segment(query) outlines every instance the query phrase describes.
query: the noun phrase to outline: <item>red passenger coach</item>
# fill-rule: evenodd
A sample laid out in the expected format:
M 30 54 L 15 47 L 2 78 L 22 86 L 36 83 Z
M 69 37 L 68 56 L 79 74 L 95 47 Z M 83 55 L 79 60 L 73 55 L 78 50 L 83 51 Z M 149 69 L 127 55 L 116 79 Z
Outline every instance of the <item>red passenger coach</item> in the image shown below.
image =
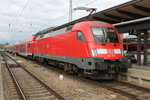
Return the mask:
M 129 53 L 135 53 L 136 55 L 137 51 L 137 43 L 133 42 L 135 43 L 127 43 L 123 44 L 125 50 Z M 143 53 L 144 51 L 144 43 L 142 41 L 141 46 L 141 51 L 139 52 Z M 148 42 L 147 52 L 150 53 L 150 42 Z
M 17 45 L 15 44 L 11 44 L 13 45 L 9 45 L 5 46 L 4 50 L 5 48 L 5 51 L 15 54 L 17 50 L 16 46 L 17 48 Z
M 70 72 L 71 71 L 80 75 L 87 76 L 94 79 L 113 79 L 117 77 L 118 72 L 126 72 L 127 68 L 131 67 L 131 64 L 125 56 L 124 58 L 123 51 L 123 45 L 121 41 L 120 36 L 115 28 L 110 24 L 104 22 L 94 21 L 85 21 L 76 24 L 72 26 L 70 26 L 53 31 L 53 30 L 48 33 L 38 36 L 35 41 L 34 55 L 34 59 L 43 62 L 57 65 L 58 67 Z
M 32 57 L 34 53 L 34 49 L 36 36 L 33 36 L 29 38 L 27 44 L 27 55 L 31 57 Z
M 31 37 L 25 42 L 19 43 L 18 46 L 18 52 L 17 53 L 22 56 L 28 57 L 32 57 L 34 52 L 35 38 L 37 37 L 33 36 Z

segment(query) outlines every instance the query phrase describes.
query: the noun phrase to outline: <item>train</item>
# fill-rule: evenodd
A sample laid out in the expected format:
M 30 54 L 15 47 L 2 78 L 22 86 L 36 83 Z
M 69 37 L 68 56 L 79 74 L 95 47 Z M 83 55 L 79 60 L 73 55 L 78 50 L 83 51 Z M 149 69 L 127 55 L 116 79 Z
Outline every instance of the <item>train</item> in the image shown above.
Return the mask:
M 123 43 L 119 34 L 115 28 L 115 27 L 108 23 L 99 21 L 82 21 L 70 26 L 59 28 L 55 28 L 55 30 L 52 29 L 45 33 L 38 35 L 36 34 L 29 38 L 26 42 L 20 43 L 19 43 L 5 47 L 5 51 L 10 52 L 30 58 L 38 62 L 54 65 L 58 68 L 62 69 L 65 71 L 77 74 L 77 75 L 90 78 L 93 79 L 115 79 L 118 77 L 118 73 L 123 72 L 127 72 L 128 68 L 131 68 L 132 66 L 131 62 L 124 56 L 123 45 Z
M 128 52 L 135 54 L 137 53 L 137 42 L 134 42 L 130 43 L 125 43 L 123 44 L 124 48 L 124 50 L 126 50 Z M 144 42 L 142 42 L 141 45 L 141 52 L 140 50 L 141 54 L 144 53 Z M 150 53 L 150 39 L 148 42 L 147 52 Z
M 127 52 L 125 54 L 128 59 L 130 59 L 132 64 L 135 63 L 137 63 L 137 43 L 135 39 L 134 41 L 136 42 L 131 42 L 125 43 L 123 44 L 124 50 Z M 141 45 L 141 49 L 140 52 L 142 56 L 144 53 L 144 43 L 142 40 Z M 147 48 L 146 51 L 147 49 L 147 54 L 150 55 L 150 40 L 148 40 Z

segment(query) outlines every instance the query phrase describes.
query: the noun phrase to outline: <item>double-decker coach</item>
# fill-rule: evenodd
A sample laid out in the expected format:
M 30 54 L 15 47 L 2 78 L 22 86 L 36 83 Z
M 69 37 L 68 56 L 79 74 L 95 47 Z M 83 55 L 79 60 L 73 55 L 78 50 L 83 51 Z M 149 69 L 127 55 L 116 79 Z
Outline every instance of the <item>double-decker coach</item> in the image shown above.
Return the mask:
M 25 41 L 17 44 L 17 54 L 23 56 L 32 58 L 30 57 L 32 57 L 34 52 L 34 48 L 36 36 L 33 35 L 33 36 L 29 38 Z

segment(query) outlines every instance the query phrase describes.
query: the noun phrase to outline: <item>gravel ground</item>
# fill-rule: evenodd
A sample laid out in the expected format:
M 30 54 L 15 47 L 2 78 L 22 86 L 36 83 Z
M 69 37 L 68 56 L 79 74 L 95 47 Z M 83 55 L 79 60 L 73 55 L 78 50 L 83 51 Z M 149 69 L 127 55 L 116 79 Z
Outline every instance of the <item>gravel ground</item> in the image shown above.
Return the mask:
M 106 89 L 99 87 L 99 86 L 92 83 L 89 83 L 84 80 L 81 79 L 83 78 L 77 77 L 78 76 L 68 74 L 64 72 L 58 71 L 57 71 L 53 69 L 49 66 L 45 67 L 47 66 L 37 64 L 29 60 L 23 59 L 25 58 L 19 57 L 17 55 L 16 59 L 20 61 L 23 65 L 27 66 L 27 70 L 28 69 L 31 71 L 50 86 L 54 88 L 57 91 L 67 98 L 69 100 L 133 100 L 117 93 L 115 93 Z M 109 95 L 116 95 L 117 97 L 117 99 L 111 99 L 111 96 Z M 63 75 L 64 77 L 64 79 L 62 80 L 59 79 L 59 75 Z M 46 70 L 42 71 L 39 69 L 41 68 L 44 67 L 45 69 Z

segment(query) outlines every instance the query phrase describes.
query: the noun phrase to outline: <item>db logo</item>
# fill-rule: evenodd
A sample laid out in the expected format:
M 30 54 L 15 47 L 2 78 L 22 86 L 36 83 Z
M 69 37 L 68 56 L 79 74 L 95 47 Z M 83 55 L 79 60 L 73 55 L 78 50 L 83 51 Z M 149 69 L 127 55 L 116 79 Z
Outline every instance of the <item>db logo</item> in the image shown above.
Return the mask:
M 107 49 L 107 53 L 110 54 L 114 54 L 114 49 Z

